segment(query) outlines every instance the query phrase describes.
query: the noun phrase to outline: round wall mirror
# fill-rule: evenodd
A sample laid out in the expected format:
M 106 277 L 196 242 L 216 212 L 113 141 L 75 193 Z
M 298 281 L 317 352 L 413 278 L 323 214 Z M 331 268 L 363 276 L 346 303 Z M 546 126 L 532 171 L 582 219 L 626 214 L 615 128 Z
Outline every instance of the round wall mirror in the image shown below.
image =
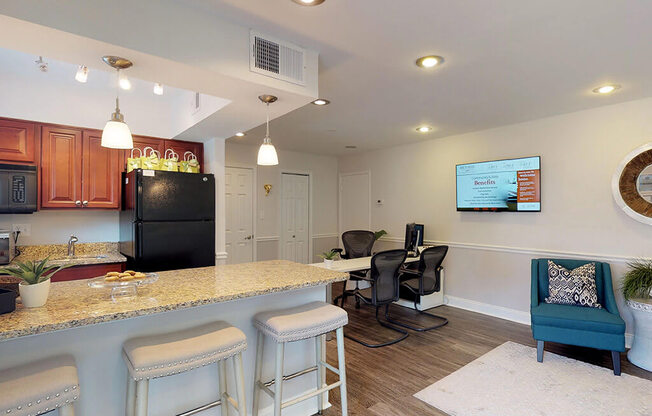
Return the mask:
M 652 143 L 649 143 L 636 149 L 626 156 L 617 168 L 612 180 L 612 191 L 616 202 L 624 211 L 628 215 L 638 221 L 647 224 L 652 225 Z

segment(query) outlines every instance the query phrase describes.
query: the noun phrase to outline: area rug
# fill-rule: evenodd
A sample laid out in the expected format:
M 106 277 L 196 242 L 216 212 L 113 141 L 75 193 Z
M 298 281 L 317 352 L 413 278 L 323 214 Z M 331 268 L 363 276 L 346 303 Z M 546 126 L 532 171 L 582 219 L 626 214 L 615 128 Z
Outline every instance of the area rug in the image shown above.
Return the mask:
M 624 374 L 620 377 L 614 376 L 612 370 L 585 363 L 545 351 L 543 364 L 536 361 L 536 349 L 512 342 L 507 342 L 414 395 L 419 399 L 453 416 L 652 416 L 652 381 Z

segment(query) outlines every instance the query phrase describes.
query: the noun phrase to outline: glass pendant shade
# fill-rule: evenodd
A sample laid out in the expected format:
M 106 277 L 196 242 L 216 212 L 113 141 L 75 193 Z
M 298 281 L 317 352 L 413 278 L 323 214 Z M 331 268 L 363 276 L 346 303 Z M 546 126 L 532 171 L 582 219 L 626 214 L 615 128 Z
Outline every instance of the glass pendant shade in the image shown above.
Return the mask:
M 263 143 L 260 147 L 258 152 L 257 161 L 257 165 L 267 166 L 271 166 L 278 165 L 278 158 L 276 150 L 274 146 L 269 138 L 265 138 Z
M 102 133 L 101 142 L 102 147 L 117 149 L 133 149 L 133 139 L 128 125 L 122 121 L 112 119 L 107 122 Z

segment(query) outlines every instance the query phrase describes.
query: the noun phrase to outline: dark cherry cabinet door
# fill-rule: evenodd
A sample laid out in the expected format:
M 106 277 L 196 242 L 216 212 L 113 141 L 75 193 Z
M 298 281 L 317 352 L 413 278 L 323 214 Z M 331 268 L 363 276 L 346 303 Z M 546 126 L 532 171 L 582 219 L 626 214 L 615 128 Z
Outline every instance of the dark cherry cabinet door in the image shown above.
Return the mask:
M 0 161 L 19 162 L 32 163 L 36 162 L 36 127 L 35 123 L 16 120 L 0 119 Z
M 82 207 L 87 208 L 116 209 L 120 208 L 120 187 L 121 169 L 123 154 L 123 150 L 105 148 L 101 146 L 101 138 L 102 132 L 97 130 L 83 130 L 82 159 Z
M 82 130 L 44 125 L 42 131 L 41 178 L 41 207 L 46 208 L 73 208 L 80 207 L 82 199 Z
M 165 150 L 170 149 L 174 150 L 179 156 L 179 160 L 184 160 L 184 154 L 189 151 L 195 154 L 200 164 L 201 171 L 204 172 L 203 159 L 203 143 L 182 141 L 178 140 L 165 140 Z

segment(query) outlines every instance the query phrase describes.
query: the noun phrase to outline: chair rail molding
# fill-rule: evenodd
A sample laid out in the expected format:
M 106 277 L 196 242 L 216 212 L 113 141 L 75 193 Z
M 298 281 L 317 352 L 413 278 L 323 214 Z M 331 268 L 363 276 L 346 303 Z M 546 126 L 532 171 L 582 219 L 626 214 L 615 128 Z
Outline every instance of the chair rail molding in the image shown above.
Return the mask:
M 487 244 L 475 243 L 467 243 L 448 241 L 424 240 L 424 244 L 429 245 L 448 245 L 448 247 L 477 250 L 503 252 L 528 255 L 543 256 L 553 256 L 563 258 L 575 258 L 582 259 L 589 258 L 606 262 L 625 263 L 638 258 L 645 258 L 640 256 L 627 256 L 606 254 L 570 251 L 563 251 L 535 248 L 525 248 Z M 397 237 L 382 237 L 380 240 L 404 244 L 404 239 Z
M 311 237 L 314 239 L 323 238 L 337 238 L 340 236 L 336 233 L 325 233 L 321 234 L 315 234 Z

